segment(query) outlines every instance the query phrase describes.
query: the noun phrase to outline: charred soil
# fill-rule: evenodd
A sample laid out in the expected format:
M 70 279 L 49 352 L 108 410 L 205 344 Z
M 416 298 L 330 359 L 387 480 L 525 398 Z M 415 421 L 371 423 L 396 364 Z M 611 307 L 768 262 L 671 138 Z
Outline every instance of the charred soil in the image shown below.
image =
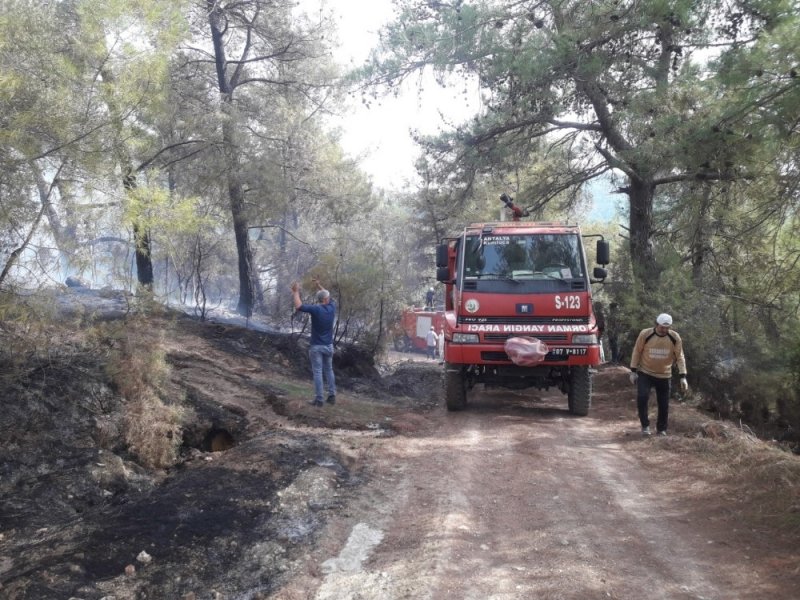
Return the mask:
M 161 392 L 180 414 L 179 454 L 168 467 L 145 465 L 122 435 L 126 402 L 110 377 L 102 343 L 89 352 L 77 334 L 55 338 L 49 354 L 3 365 L 2 451 L 0 459 L 0 597 L 14 600 L 188 598 L 258 599 L 537 598 L 795 598 L 800 587 L 800 459 L 682 403 L 673 401 L 668 438 L 641 438 L 625 369 L 609 365 L 596 372 L 593 407 L 588 417 L 572 417 L 560 392 L 474 389 L 466 411 L 449 413 L 442 406 L 442 366 L 419 355 L 392 353 L 381 366 L 356 349 L 336 351 L 337 403 L 319 408 L 309 405 L 311 383 L 303 338 L 196 321 L 183 317 L 149 319 L 149 330 L 160 332 L 168 375 Z

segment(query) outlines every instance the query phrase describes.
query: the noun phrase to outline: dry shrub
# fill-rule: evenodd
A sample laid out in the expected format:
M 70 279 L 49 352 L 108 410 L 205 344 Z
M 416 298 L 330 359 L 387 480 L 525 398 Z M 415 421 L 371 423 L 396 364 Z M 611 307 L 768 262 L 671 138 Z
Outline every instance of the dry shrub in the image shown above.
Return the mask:
M 95 429 L 93 437 L 98 447 L 107 450 L 112 450 L 121 438 L 120 427 L 116 414 L 102 414 L 95 416 Z
M 154 468 L 164 468 L 175 464 L 178 456 L 178 449 L 181 443 L 181 432 L 182 412 L 179 407 L 165 405 L 152 390 L 145 390 L 138 397 L 128 401 L 123 422 L 123 433 L 125 441 L 132 453 L 136 455 L 143 465 Z
M 749 428 L 726 421 L 710 421 L 695 411 L 679 409 L 671 420 L 675 432 L 680 434 L 669 438 L 666 447 L 673 452 L 679 453 L 686 459 L 694 456 L 693 466 L 694 472 L 703 478 L 727 489 L 740 516 L 770 521 L 783 527 L 796 530 L 800 529 L 800 458 L 773 444 L 759 439 Z
M 134 317 L 125 321 L 112 335 L 113 349 L 109 357 L 108 372 L 113 383 L 125 401 L 122 418 L 122 435 L 130 451 L 147 467 L 164 468 L 175 464 L 182 439 L 181 433 L 184 410 L 179 404 L 166 404 L 163 399 L 167 396 L 165 389 L 169 374 L 163 346 L 163 329 L 154 329 L 143 317 Z
M 3 375 L 14 377 L 32 360 L 50 357 L 52 349 L 56 346 L 55 341 L 69 337 L 68 330 L 70 323 L 56 314 L 53 294 L 44 292 L 32 293 L 24 296 L 0 291 L 0 363 Z

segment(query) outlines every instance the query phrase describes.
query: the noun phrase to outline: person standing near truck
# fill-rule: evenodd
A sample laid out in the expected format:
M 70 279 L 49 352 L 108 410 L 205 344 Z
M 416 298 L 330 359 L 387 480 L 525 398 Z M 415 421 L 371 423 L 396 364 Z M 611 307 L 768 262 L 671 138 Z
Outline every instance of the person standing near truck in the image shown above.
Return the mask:
M 312 406 L 323 406 L 323 375 L 328 387 L 328 395 L 326 401 L 330 404 L 334 404 L 336 399 L 335 377 L 332 364 L 333 352 L 333 327 L 335 322 L 336 308 L 328 290 L 324 289 L 319 282 L 315 279 L 318 289 L 315 296 L 317 304 L 304 304 L 300 297 L 300 285 L 296 281 L 291 284 L 294 306 L 297 311 L 309 313 L 311 317 L 311 335 L 309 353 L 315 390 L 315 398 L 309 402 Z
M 677 332 L 671 330 L 672 318 L 669 314 L 663 313 L 657 316 L 655 326 L 644 329 L 639 333 L 633 351 L 630 364 L 630 382 L 637 386 L 637 408 L 643 435 L 647 436 L 651 434 L 648 413 L 648 402 L 651 388 L 655 387 L 658 410 L 656 428 L 658 435 L 665 436 L 667 432 L 670 388 L 673 364 L 678 366 L 681 392 L 686 392 L 688 388 L 686 363 L 681 339 Z
M 433 309 L 434 305 L 434 300 L 435 292 L 433 287 L 430 287 L 426 294 L 425 303 L 425 309 Z
M 431 326 L 426 336 L 426 340 L 427 354 L 428 358 L 433 360 L 435 357 L 438 339 L 434 326 Z

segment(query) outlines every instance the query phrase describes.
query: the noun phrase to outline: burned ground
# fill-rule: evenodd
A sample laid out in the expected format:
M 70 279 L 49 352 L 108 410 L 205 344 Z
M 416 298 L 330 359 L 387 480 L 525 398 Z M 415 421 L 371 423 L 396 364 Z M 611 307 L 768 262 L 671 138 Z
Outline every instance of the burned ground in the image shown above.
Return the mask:
M 204 323 L 183 317 L 153 320 L 151 327 L 168 332 L 166 360 L 170 367 L 169 394 L 191 413 L 184 423 L 180 461 L 168 470 L 145 469 L 127 450 L 120 434 L 118 414 L 126 401 L 114 391 L 101 352 L 70 344 L 51 348 L 49 357 L 18 368 L 5 380 L 0 428 L 4 432 L 0 465 L 0 591 L 5 598 L 102 598 L 111 588 L 142 598 L 178 597 L 187 590 L 225 587 L 229 581 L 254 593 L 267 593 L 289 568 L 294 554 L 311 540 L 328 512 L 337 508 L 336 490 L 356 487 L 361 480 L 360 467 L 318 433 L 316 429 L 359 431 L 372 435 L 393 435 L 395 416 L 414 406 L 423 411 L 436 405 L 435 398 L 414 399 L 413 392 L 438 388 L 439 372 L 411 363 L 384 377 L 354 350 L 336 360 L 338 382 L 348 406 L 322 415 L 307 404 L 310 388 L 305 340 L 293 335 L 261 333 L 233 326 Z M 302 473 L 315 474 L 305 484 L 315 493 L 312 501 L 299 491 L 300 507 L 282 507 L 278 493 L 303 480 Z M 128 565 L 138 568 L 137 577 L 123 576 Z M 152 557 L 146 565 L 136 559 L 143 550 Z M 408 419 L 396 419 L 401 429 Z

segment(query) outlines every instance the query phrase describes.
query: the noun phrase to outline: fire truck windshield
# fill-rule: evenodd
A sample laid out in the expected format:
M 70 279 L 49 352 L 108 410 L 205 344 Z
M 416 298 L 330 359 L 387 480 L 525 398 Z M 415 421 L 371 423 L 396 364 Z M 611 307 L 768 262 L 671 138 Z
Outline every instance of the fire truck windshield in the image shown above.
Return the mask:
M 581 241 L 577 234 L 546 234 L 504 235 L 486 234 L 466 237 L 463 258 L 463 274 L 465 280 L 476 280 L 499 279 L 519 281 L 535 281 L 570 280 L 584 277 Z

